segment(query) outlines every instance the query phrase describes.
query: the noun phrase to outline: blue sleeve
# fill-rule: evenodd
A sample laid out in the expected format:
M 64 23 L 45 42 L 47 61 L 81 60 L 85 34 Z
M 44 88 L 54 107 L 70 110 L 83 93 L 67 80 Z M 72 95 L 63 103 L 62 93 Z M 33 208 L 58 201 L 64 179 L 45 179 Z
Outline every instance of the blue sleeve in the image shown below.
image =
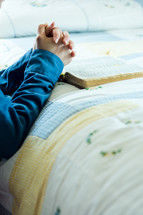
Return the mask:
M 31 49 L 15 63 L 6 69 L 7 70 L 0 71 L 0 88 L 3 92 L 5 94 L 9 95 L 11 94 L 19 87 L 23 80 L 24 76 L 24 72 L 28 62 L 32 53 L 32 49 Z
M 24 80 L 20 86 L 17 90 L 13 95 L 11 99 L 8 97 L 4 96 L 2 92 L 0 94 L 0 157 L 4 158 L 8 158 L 12 156 L 20 147 L 23 141 L 27 135 L 33 123 L 37 117 L 39 113 L 45 104 L 50 95 L 50 93 L 58 79 L 63 69 L 63 64 L 61 60 L 55 55 L 50 52 L 42 50 L 36 50 L 32 52 L 31 57 L 26 67 L 24 74 Z

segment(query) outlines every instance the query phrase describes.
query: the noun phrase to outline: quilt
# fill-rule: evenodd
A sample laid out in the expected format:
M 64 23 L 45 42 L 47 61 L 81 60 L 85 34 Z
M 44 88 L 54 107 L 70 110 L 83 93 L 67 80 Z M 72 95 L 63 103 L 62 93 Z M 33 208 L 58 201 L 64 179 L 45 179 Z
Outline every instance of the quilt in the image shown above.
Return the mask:
M 30 131 L 21 148 L 13 157 L 1 164 L 0 171 L 0 203 L 4 209 L 15 215 L 43 215 L 47 214 L 52 215 L 91 215 L 95 214 L 99 215 L 124 214 L 130 215 L 135 214 L 141 215 L 143 212 L 142 206 L 143 202 L 142 197 L 143 187 L 142 183 L 143 177 L 142 173 L 143 169 L 142 162 L 143 157 L 142 153 L 143 147 L 142 143 L 143 135 L 143 78 L 137 78 L 98 86 L 81 90 L 66 83 L 60 82 L 57 83 L 49 100 L 37 119 Z M 143 53 L 142 49 L 143 39 L 143 29 L 132 29 L 124 30 L 86 33 L 70 35 L 76 42 L 77 59 L 109 55 L 118 57 L 130 64 L 135 63 L 143 68 Z M 17 57 L 26 51 L 19 43 L 17 39 L 8 40 L 9 44 L 18 48 Z M 29 48 L 31 45 L 31 38 L 29 38 Z M 2 39 L 1 44 L 7 41 Z

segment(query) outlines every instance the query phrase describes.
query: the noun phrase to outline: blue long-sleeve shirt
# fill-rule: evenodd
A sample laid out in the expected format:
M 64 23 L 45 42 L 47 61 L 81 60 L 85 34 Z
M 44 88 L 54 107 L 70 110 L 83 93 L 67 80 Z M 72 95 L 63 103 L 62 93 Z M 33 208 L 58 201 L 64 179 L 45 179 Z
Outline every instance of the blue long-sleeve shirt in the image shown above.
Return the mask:
M 39 114 L 45 103 L 49 97 L 51 92 L 61 73 L 63 69 L 63 63 L 57 56 L 50 52 L 43 50 L 30 50 L 17 62 L 11 66 L 7 69 L 0 72 L 0 158 L 10 158 L 20 147 L 23 141 L 27 135 L 33 123 Z M 8 95 L 12 95 L 11 97 Z

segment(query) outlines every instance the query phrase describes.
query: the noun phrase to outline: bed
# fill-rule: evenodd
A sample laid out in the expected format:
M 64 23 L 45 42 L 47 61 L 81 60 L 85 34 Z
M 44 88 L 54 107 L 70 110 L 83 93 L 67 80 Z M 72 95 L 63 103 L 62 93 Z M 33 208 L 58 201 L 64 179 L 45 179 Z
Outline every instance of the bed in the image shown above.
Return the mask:
M 84 89 L 80 89 L 72 85 L 58 81 L 46 105 L 32 127 L 20 150 L 12 157 L 8 160 L 2 159 L 0 163 L 0 204 L 1 214 L 26 215 L 101 215 L 122 214 L 131 215 L 135 214 L 139 215 L 143 215 L 143 200 L 142 196 L 143 190 L 143 167 L 142 163 L 143 159 L 143 78 L 133 79 L 115 82 Z M 74 8 L 75 16 L 79 17 L 79 21 L 73 27 L 71 21 L 69 26 L 64 18 L 57 17 L 57 21 L 60 26 L 71 32 L 71 38 L 76 44 L 75 48 L 77 55 L 75 60 L 82 59 L 96 58 L 100 56 L 113 56 L 123 60 L 128 64 L 135 64 L 143 68 L 143 2 L 130 0 L 126 1 L 88 1 L 91 7 L 87 7 L 87 1 L 83 1 L 61 1 L 62 9 L 60 10 Z M 0 44 L 0 56 L 1 68 L 7 67 L 15 61 L 26 51 L 33 45 L 35 27 L 30 32 L 28 25 L 21 30 L 15 14 L 13 25 L 6 18 L 11 4 L 8 0 L 2 15 L 7 23 L 7 28 L 6 35 L 1 35 Z M 44 10 L 47 6 L 46 1 L 29 1 L 32 6 L 38 10 Z M 50 7 L 57 5 L 57 1 L 48 1 Z M 15 23 L 15 31 L 7 29 L 12 29 Z M 27 7 L 27 1 L 22 4 Z M 17 7 L 23 3 L 20 0 Z M 97 13 L 100 7 L 101 14 Z M 136 18 L 136 23 L 131 21 Z M 110 10 L 113 10 L 112 17 Z M 94 5 L 95 13 L 92 9 Z M 27 14 L 31 10 L 26 10 Z M 95 25 L 95 20 L 99 21 Z

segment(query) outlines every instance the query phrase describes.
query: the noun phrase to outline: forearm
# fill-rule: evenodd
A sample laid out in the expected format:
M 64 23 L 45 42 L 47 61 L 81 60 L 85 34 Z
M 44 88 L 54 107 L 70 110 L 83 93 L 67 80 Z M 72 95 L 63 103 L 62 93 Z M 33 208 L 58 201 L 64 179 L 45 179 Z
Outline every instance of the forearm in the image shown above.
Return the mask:
M 45 104 L 50 95 L 51 91 L 53 88 L 63 68 L 63 63 L 58 57 L 51 53 L 44 51 L 39 50 L 35 50 L 33 53 L 24 73 L 24 80 L 18 89 L 13 95 L 11 100 L 8 100 L 8 98 L 1 98 L 1 104 L 0 117 L 0 138 L 1 142 L 0 157 L 8 158 L 14 154 L 21 145 L 23 141 L 28 133 L 33 123 L 39 114 L 39 113 Z M 6 114 L 2 114 L 3 110 Z
M 6 69 L 0 72 L 0 88 L 3 92 L 5 95 L 9 95 L 13 93 L 19 87 L 23 80 L 24 76 L 24 72 L 28 62 L 30 58 L 32 53 L 32 49 L 31 49 L 27 52 L 26 52 L 24 56 L 23 56 L 16 62 L 12 65 Z

